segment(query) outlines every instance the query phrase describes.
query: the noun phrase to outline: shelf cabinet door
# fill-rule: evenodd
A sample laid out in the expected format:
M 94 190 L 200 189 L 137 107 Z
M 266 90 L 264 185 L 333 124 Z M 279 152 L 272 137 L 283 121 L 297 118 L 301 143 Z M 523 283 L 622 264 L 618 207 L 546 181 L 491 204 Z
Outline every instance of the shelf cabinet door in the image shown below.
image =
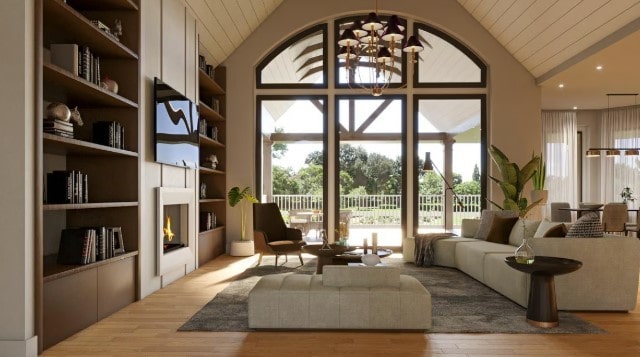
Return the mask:
M 135 257 L 131 257 L 106 265 L 97 267 L 97 297 L 98 301 L 97 314 L 97 319 L 100 320 L 108 316 L 135 301 L 135 283 L 136 279 L 135 275 Z

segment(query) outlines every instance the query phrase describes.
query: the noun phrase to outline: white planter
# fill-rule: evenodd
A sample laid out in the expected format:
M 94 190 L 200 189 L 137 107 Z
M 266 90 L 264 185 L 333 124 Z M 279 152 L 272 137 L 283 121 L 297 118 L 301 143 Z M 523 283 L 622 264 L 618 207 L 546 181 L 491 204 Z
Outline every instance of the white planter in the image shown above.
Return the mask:
M 254 242 L 251 240 L 240 241 L 236 240 L 231 242 L 230 250 L 229 254 L 232 256 L 241 257 L 245 257 L 254 255 Z
M 548 199 L 548 190 L 532 190 L 531 193 L 531 202 L 535 202 L 541 199 L 543 200 L 539 203 L 542 205 L 546 204 Z

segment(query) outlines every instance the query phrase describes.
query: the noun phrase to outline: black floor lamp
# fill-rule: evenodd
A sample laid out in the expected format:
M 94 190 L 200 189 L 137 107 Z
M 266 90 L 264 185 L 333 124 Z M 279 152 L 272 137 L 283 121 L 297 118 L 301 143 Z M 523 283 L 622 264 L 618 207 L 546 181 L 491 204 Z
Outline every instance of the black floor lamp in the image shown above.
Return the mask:
M 422 171 L 436 171 L 445 183 L 446 188 L 445 193 L 447 189 L 450 190 L 456 201 L 462 211 L 465 207 L 462 201 L 445 178 L 441 171 L 438 169 L 430 158 L 430 152 L 425 152 L 425 159 Z M 446 198 L 445 201 L 445 208 L 444 206 L 445 211 L 444 213 L 446 218 Z M 444 225 L 446 226 L 447 221 Z

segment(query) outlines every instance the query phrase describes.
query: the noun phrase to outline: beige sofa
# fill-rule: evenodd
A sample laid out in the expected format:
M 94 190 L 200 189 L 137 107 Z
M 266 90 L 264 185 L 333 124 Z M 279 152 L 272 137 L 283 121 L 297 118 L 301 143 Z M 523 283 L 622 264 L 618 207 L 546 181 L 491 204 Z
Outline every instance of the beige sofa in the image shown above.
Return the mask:
M 431 295 L 418 280 L 410 276 L 400 275 L 400 269 L 391 267 L 359 267 L 328 265 L 324 267 L 322 275 L 280 274 L 263 276 L 249 294 L 248 305 L 248 320 L 250 328 L 259 328 L 278 329 L 282 328 L 337 329 L 388 329 L 421 330 L 430 329 L 432 325 L 431 308 Z
M 613 235 L 607 235 L 603 238 L 542 238 L 537 229 L 540 222 L 527 221 L 528 229 L 527 234 L 531 236 L 530 243 L 536 255 L 564 257 L 578 260 L 583 263 L 581 269 L 569 274 L 555 277 L 555 287 L 558 308 L 562 310 L 580 310 L 629 311 L 636 307 L 640 266 L 640 242 L 639 238 Z M 517 222 L 510 234 L 508 245 L 488 242 L 472 238 L 478 226 L 478 220 L 464 222 L 462 236 L 437 240 L 434 245 L 435 253 L 435 265 L 457 268 L 524 307 L 527 305 L 530 276 L 511 268 L 504 262 L 505 257 L 512 255 L 522 239 L 522 221 Z

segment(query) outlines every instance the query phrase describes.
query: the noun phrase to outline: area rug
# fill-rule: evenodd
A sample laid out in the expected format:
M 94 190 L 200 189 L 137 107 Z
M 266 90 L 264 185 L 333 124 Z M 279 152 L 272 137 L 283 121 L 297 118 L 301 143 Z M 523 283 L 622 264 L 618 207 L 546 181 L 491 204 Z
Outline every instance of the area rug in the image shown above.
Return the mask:
M 455 269 L 440 267 L 417 267 L 410 263 L 404 263 L 401 258 L 385 258 L 385 265 L 401 267 L 403 274 L 414 276 L 431 292 L 432 301 L 433 328 L 426 332 L 433 333 L 523 333 L 530 334 L 553 333 L 590 334 L 606 333 L 607 332 L 568 312 L 559 312 L 560 324 L 557 328 L 544 329 L 533 327 L 527 323 L 525 318 L 526 310 L 520 306 L 465 274 Z M 315 259 L 307 261 L 303 267 L 297 267 L 289 261 L 288 265 L 274 268 L 273 264 L 250 268 L 241 274 L 182 326 L 178 331 L 255 331 L 248 327 L 247 314 L 248 308 L 247 303 L 248 293 L 261 277 L 269 274 L 291 272 L 299 274 L 313 274 L 315 270 Z

